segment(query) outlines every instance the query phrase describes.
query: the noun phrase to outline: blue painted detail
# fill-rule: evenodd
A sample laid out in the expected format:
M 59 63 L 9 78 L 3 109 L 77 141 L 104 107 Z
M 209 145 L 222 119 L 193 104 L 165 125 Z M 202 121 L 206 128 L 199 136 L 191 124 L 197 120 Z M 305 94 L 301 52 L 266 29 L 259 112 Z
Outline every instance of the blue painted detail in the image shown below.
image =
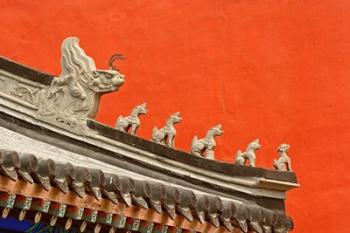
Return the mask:
M 15 218 L 11 217 L 9 217 L 5 219 L 0 218 L 0 229 L 7 230 L 9 230 L 23 232 L 29 228 L 34 224 L 30 222 L 25 220 L 24 221 L 20 221 Z
M 64 230 L 64 228 L 59 226 L 51 227 L 50 225 L 46 225 L 42 223 L 34 224 L 31 222 L 26 220 L 22 221 L 16 220 L 18 219 L 11 217 L 7 217 L 9 218 L 3 219 L 0 218 L 0 233 L 8 232 L 9 231 L 15 233 L 13 232 L 34 233 L 76 233 L 80 232 L 78 230 L 73 228 L 69 230 Z

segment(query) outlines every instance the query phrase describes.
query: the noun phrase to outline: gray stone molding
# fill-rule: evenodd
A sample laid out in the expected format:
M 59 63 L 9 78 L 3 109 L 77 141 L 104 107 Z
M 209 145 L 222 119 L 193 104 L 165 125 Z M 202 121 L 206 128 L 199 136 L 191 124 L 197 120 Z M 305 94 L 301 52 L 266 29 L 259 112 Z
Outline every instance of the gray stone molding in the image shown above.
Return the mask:
M 210 171 L 206 169 L 200 168 L 167 158 L 160 154 L 155 154 L 118 141 L 113 140 L 92 132 L 92 133 L 86 136 L 80 136 L 64 130 L 58 127 L 45 124 L 45 122 L 35 122 L 41 127 L 46 128 L 66 137 L 76 140 L 75 145 L 78 142 L 87 143 L 87 145 L 95 145 L 108 151 L 111 151 L 117 155 L 121 155 L 131 161 L 138 161 L 147 166 L 151 166 L 153 170 L 162 169 L 168 171 L 173 174 L 177 174 L 186 177 L 190 177 L 196 182 L 207 183 L 211 183 L 226 190 L 236 191 L 255 196 L 266 197 L 281 199 L 285 199 L 284 192 L 292 188 L 300 186 L 298 184 L 286 181 L 281 181 L 277 182 L 272 179 L 249 177 L 244 177 L 229 175 L 219 172 Z M 74 151 L 79 148 L 76 152 L 80 154 L 82 159 L 86 156 L 95 159 L 95 161 L 104 162 L 108 164 L 113 164 L 113 166 L 122 167 L 128 166 L 130 169 L 134 169 L 132 163 L 127 165 L 119 162 L 121 158 L 115 157 L 111 160 L 100 153 L 94 153 L 90 150 L 86 151 L 78 147 L 71 148 L 69 143 L 51 139 L 45 135 L 37 134 L 28 130 L 21 130 L 20 133 L 28 134 L 28 136 L 42 140 L 53 145 L 57 143 L 61 147 Z M 33 122 L 29 116 L 19 114 L 18 116 L 29 122 Z M 0 112 L 7 112 L 15 115 L 15 112 L 0 107 Z M 53 155 L 51 151 L 52 158 L 56 160 L 60 158 L 59 154 Z M 151 176 L 157 174 L 153 172 L 151 173 L 144 173 L 144 175 Z M 70 162 L 76 161 L 78 166 L 81 162 L 73 159 Z M 262 188 L 259 188 L 261 181 L 264 181 Z M 89 165 L 93 167 L 96 162 Z M 50 155 L 50 153 L 43 153 L 46 155 Z M 0 97 L 0 106 L 2 105 Z M 17 126 L 16 130 L 20 130 Z M 26 150 L 23 152 L 31 152 Z

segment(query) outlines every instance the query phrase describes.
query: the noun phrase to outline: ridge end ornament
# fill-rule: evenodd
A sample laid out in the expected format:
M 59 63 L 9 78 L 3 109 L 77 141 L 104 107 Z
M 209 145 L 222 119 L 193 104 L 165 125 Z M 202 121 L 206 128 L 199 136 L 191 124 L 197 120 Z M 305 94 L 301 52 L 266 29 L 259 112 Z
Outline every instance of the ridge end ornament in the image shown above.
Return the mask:
M 195 135 L 192 141 L 191 155 L 192 154 L 196 156 L 203 157 L 213 160 L 215 159 L 214 155 L 214 151 L 216 146 L 215 138 L 216 136 L 220 136 L 225 132 L 222 130 L 222 126 L 223 125 L 219 124 L 208 130 L 208 131 L 205 138 L 200 139 L 196 136 Z
M 148 110 L 146 104 L 147 103 L 143 103 L 134 107 L 129 116 L 123 117 L 122 115 L 118 117 L 116 123 L 115 128 L 120 131 L 132 134 L 132 135 L 136 135 L 136 132 L 140 125 L 141 125 L 140 116 L 140 115 L 144 115 L 147 114 Z
M 61 66 L 62 70 L 60 75 L 52 80 L 51 85 L 39 91 L 35 104 L 38 109 L 36 117 L 53 124 L 58 125 L 69 130 L 79 131 L 79 128 L 83 128 L 87 118 L 95 118 L 101 96 L 106 93 L 116 91 L 124 84 L 124 75 L 114 68 L 112 64 L 116 59 L 121 59 L 121 55 L 116 58 L 111 57 L 109 62 L 111 70 L 100 70 L 96 68 L 94 60 L 86 54 L 84 50 L 79 45 L 79 39 L 75 37 L 68 37 L 62 42 L 61 49 Z
M 256 165 L 256 156 L 255 152 L 261 148 L 261 146 L 259 140 L 260 139 L 257 139 L 249 143 L 245 152 L 241 152 L 241 150 L 238 150 L 236 155 L 236 159 L 235 163 L 242 166 L 246 165 L 246 162 L 249 161 L 249 165 L 252 167 L 255 167 Z
M 281 171 L 292 171 L 291 163 L 291 159 L 288 155 L 288 151 L 290 147 L 290 145 L 283 143 L 277 148 L 277 152 L 279 156 L 278 159 L 274 159 L 274 166 L 276 170 Z
M 175 148 L 174 141 L 177 133 L 175 128 L 175 124 L 180 123 L 182 120 L 182 116 L 181 118 L 180 112 L 177 112 L 173 114 L 167 119 L 166 124 L 163 128 L 158 129 L 157 127 L 154 127 L 152 133 L 152 140 L 156 142 L 167 146 L 171 148 Z

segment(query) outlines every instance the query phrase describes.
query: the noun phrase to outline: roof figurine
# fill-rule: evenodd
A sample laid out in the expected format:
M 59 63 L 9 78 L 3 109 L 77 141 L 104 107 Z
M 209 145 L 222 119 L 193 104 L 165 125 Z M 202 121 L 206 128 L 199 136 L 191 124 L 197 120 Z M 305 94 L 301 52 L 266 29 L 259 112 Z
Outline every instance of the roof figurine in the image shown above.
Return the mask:
M 206 135 L 206 137 L 202 139 L 197 139 L 199 138 L 195 135 L 192 141 L 192 146 L 191 153 L 194 155 L 207 158 L 208 159 L 214 159 L 214 150 L 216 146 L 215 138 L 216 136 L 220 136 L 225 132 L 222 130 L 222 126 L 223 125 L 219 124 L 209 129 L 209 130 Z
M 137 105 L 131 112 L 130 116 L 125 117 L 121 116 L 118 117 L 115 128 L 118 130 L 129 133 L 133 135 L 136 135 L 136 132 L 139 127 L 141 123 L 139 117 L 141 115 L 145 115 L 148 111 L 146 107 L 146 103 L 142 103 L 144 104 Z
M 259 139 L 257 139 L 248 144 L 248 146 L 245 152 L 241 152 L 241 150 L 238 150 L 236 155 L 236 159 L 235 163 L 242 166 L 246 165 L 246 162 L 249 161 L 249 165 L 252 167 L 255 167 L 256 165 L 256 157 L 255 153 L 259 148 L 260 150 L 261 146 L 259 143 Z
M 274 166 L 276 170 L 283 171 L 292 171 L 291 162 L 291 160 L 289 156 L 288 155 L 288 151 L 290 147 L 290 145 L 284 143 L 280 145 L 277 150 L 279 157 L 277 160 L 275 158 L 274 162 Z
M 174 148 L 174 142 L 176 134 L 175 124 L 180 123 L 182 120 L 181 116 L 179 112 L 177 112 L 173 114 L 167 119 L 166 124 L 163 128 L 159 129 L 156 127 L 153 128 L 152 135 L 152 140 L 156 142 L 161 144 L 166 145 L 169 147 Z
M 86 55 L 85 51 L 79 46 L 79 39 L 75 37 L 68 37 L 63 42 L 61 48 L 62 52 L 61 63 L 62 72 L 59 76 L 54 78 L 49 87 L 43 89 L 36 94 L 36 98 L 35 105 L 39 108 L 38 112 L 38 116 L 47 120 L 56 122 L 59 119 L 73 118 L 78 119 L 94 118 L 96 114 L 100 97 L 103 93 L 115 91 L 124 83 L 124 75 L 113 69 L 107 70 L 100 70 L 96 69 L 94 60 Z

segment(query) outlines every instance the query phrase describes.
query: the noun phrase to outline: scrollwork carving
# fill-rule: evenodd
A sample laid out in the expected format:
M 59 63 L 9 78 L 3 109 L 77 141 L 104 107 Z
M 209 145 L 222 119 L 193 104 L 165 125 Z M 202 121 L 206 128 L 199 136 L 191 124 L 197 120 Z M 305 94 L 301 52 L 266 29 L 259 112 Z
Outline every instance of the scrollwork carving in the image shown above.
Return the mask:
M 34 105 L 36 101 L 36 97 L 37 91 L 32 92 L 29 88 L 21 86 L 17 86 L 12 92 L 11 90 L 11 94 L 16 97 L 21 99 L 26 102 Z

